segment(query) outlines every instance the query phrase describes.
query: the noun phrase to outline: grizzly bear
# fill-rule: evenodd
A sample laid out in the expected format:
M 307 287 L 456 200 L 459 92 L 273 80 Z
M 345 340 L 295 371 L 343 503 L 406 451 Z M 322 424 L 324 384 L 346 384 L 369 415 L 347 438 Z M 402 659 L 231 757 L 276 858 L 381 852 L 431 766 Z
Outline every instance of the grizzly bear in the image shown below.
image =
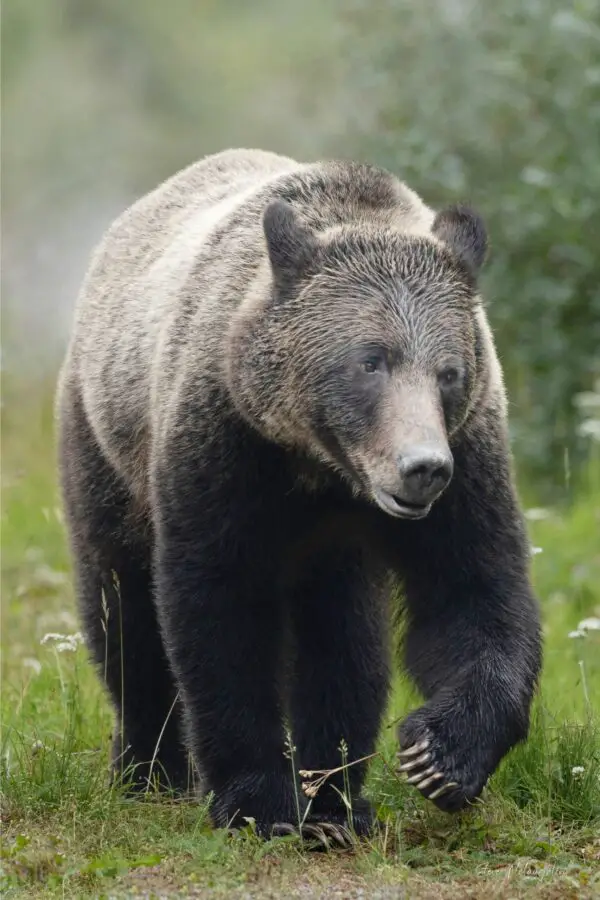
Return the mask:
M 214 824 L 239 826 L 252 818 L 260 835 L 285 833 L 300 817 L 338 835 L 349 821 L 339 772 L 310 801 L 297 788 L 284 737 L 290 728 L 296 771 L 339 767 L 342 740 L 351 763 L 374 753 L 390 686 L 393 604 L 402 597 L 406 667 L 425 701 L 399 725 L 400 767 L 424 796 L 446 811 L 458 810 L 476 798 L 506 752 L 526 736 L 541 657 L 538 609 L 529 580 L 529 547 L 513 482 L 502 374 L 477 285 L 488 242 L 484 223 L 471 208 L 457 205 L 435 213 L 395 176 L 380 168 L 341 160 L 306 164 L 257 150 L 230 150 L 201 159 L 136 202 L 112 225 L 95 253 L 80 295 L 57 396 L 60 476 L 79 603 L 89 649 L 107 683 L 116 711 L 113 769 L 127 772 L 134 789 L 154 780 L 185 792 L 191 759 L 209 793 Z M 372 809 L 361 794 L 367 761 L 346 769 L 355 833 L 365 834 L 373 825 Z

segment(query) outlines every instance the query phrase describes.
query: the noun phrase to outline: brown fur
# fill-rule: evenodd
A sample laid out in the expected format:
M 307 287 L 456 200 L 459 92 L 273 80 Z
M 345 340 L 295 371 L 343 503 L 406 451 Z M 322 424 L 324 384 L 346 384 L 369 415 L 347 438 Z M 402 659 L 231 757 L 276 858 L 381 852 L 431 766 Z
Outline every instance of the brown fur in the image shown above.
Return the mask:
M 294 792 L 281 756 L 279 663 L 289 626 L 295 648 L 286 698 L 304 769 L 336 765 L 338 740 L 346 738 L 357 758 L 372 752 L 389 687 L 385 612 L 391 576 L 406 583 L 408 669 L 429 702 L 403 723 L 402 743 L 430 741 L 432 762 L 456 785 L 439 805 L 456 809 L 475 797 L 505 751 L 524 735 L 540 657 L 537 614 L 527 579 L 527 547 L 511 479 L 502 373 L 476 283 L 486 248 L 485 228 L 474 212 L 458 207 L 436 214 L 390 172 L 346 161 L 305 164 L 258 150 L 232 150 L 203 159 L 174 176 L 127 210 L 111 227 L 95 253 L 77 304 L 74 327 L 57 394 L 61 479 L 81 608 L 91 651 L 102 665 L 108 641 L 108 684 L 125 726 L 115 745 L 115 757 L 139 765 L 154 757 L 179 786 L 187 769 L 178 736 L 181 732 L 215 795 L 214 818 L 223 825 L 236 813 L 255 816 L 263 833 L 294 811 Z M 332 791 L 314 813 L 330 822 L 344 819 L 338 797 Z M 406 465 L 420 453 L 433 474 L 417 488 Z M 113 627 L 123 613 L 123 634 L 100 629 L 102 590 L 108 599 Z M 351 769 L 352 791 L 359 791 L 365 767 Z M 355 826 L 365 831 L 369 816 L 356 805 Z M 110 579 L 113 568 L 122 582 L 119 595 Z M 125 698 L 121 697 L 121 659 L 125 660 Z
M 203 379 L 227 379 L 234 404 L 269 438 L 316 454 L 329 465 L 333 462 L 301 415 L 306 396 L 303 351 L 313 346 L 331 357 L 336 349 L 331 339 L 321 348 L 321 333 L 336 335 L 338 304 L 325 301 L 342 297 L 356 335 L 386 336 L 392 328 L 404 328 L 404 339 L 410 342 L 413 335 L 386 309 L 376 321 L 364 297 L 389 288 L 391 278 L 403 279 L 412 260 L 409 253 L 400 265 L 393 249 L 394 239 L 412 236 L 440 244 L 431 231 L 435 213 L 394 176 L 368 166 L 331 162 L 306 165 L 263 151 L 225 151 L 188 167 L 135 204 L 115 222 L 96 251 L 78 303 L 69 354 L 61 378 L 76 381 L 82 392 L 84 405 L 102 449 L 139 501 L 148 505 L 148 468 L 152 453 L 160 452 L 161 432 L 171 429 L 171 410 L 179 409 L 189 367 L 200 390 Z M 265 334 L 262 315 L 269 296 L 271 274 L 262 226 L 262 214 L 269 199 L 289 198 L 306 225 L 316 230 L 322 242 L 341 240 L 346 232 L 358 229 L 361 238 L 390 236 L 388 247 L 383 242 L 380 258 L 357 257 L 346 261 L 344 272 L 322 270 L 301 300 L 303 311 L 292 325 L 272 323 Z M 501 374 L 483 309 L 476 311 L 483 335 L 487 369 L 493 374 L 488 396 L 479 396 L 478 402 L 504 405 Z M 379 442 L 390 432 L 384 425 L 368 453 L 374 461 L 384 459 Z M 248 372 L 261 355 L 270 357 L 271 374 L 258 366 Z M 436 272 L 427 270 L 428 290 L 436 292 Z M 239 355 L 250 334 L 255 344 L 251 353 Z M 241 357 L 248 364 L 245 372 L 231 370 Z M 445 292 L 447 272 L 439 271 L 439 287 Z M 447 308 L 442 327 L 452 331 Z M 352 336 L 338 331 L 342 346 Z M 286 378 L 275 387 L 269 375 Z M 396 419 L 396 427 L 403 429 L 408 423 Z M 419 322 L 411 323 L 413 333 L 419 332 Z M 422 329 L 431 342 L 436 334 Z M 215 364 L 226 369 L 217 375 Z

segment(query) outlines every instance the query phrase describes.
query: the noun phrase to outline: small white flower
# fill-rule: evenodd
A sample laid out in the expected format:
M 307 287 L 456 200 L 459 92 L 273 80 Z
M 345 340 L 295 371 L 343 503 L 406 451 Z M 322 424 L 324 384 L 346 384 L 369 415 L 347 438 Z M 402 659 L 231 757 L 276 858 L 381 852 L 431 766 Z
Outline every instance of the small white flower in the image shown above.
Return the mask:
M 595 390 L 581 392 L 575 395 L 573 399 L 575 404 L 581 409 L 596 409 L 600 410 L 600 379 L 596 379 Z
M 25 657 L 22 661 L 23 666 L 32 670 L 35 675 L 39 675 L 41 671 L 42 667 L 41 663 L 35 658 L 29 657 Z
M 600 441 L 600 420 L 592 419 L 586 419 L 577 428 L 577 433 L 583 437 L 588 437 L 594 440 Z
M 543 508 L 531 508 L 527 510 L 526 509 L 525 514 L 526 518 L 531 521 L 541 521 L 549 518 L 552 514 L 550 510 Z
M 573 776 L 576 778 L 578 778 L 585 773 L 585 769 L 583 766 L 574 766 L 571 771 Z
M 600 630 L 600 618 L 594 617 L 590 617 L 579 622 L 576 630 L 569 632 L 568 637 L 571 638 L 584 638 L 589 631 L 593 631 Z
M 532 556 L 540 554 L 543 552 L 543 548 L 539 547 L 536 547 L 532 546 L 530 551 Z
M 50 642 L 54 642 L 54 649 L 58 652 L 72 652 L 76 651 L 78 646 L 84 643 L 83 635 L 79 632 L 68 635 L 52 632 L 45 635 L 40 642 L 43 645 Z
M 600 618 L 596 617 L 591 617 L 583 620 L 578 623 L 578 628 L 584 631 L 595 630 L 600 630 Z

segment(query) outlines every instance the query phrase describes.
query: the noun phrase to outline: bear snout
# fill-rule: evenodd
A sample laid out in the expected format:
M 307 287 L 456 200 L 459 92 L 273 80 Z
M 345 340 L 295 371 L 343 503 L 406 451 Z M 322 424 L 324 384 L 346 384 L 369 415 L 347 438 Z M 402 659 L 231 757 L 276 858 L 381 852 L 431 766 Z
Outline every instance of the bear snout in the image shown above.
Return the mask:
M 398 469 L 402 486 L 399 493 L 405 502 L 419 506 L 429 505 L 439 496 L 449 483 L 453 473 L 453 459 L 449 452 L 434 446 L 423 444 L 412 447 L 407 451 L 400 455 L 398 462 Z
M 375 501 L 384 512 L 399 518 L 420 519 L 428 514 L 434 501 L 438 499 L 451 480 L 453 472 L 453 459 L 449 449 L 436 443 L 430 442 L 410 446 L 397 455 L 395 483 L 373 484 L 372 491 Z

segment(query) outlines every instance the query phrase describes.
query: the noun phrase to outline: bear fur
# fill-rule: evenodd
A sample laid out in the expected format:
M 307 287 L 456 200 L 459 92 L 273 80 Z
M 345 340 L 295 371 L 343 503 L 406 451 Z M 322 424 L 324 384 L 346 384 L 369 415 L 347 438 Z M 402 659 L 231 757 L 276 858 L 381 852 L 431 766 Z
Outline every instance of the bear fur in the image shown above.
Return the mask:
M 122 728 L 114 740 L 113 765 L 142 787 L 155 777 L 179 791 L 190 787 L 190 756 L 212 798 L 212 818 L 220 827 L 253 818 L 261 835 L 298 819 L 291 765 L 285 754 L 284 725 L 291 726 L 296 770 L 328 769 L 340 765 L 340 741 L 346 741 L 350 762 L 374 753 L 390 686 L 391 601 L 401 588 L 405 618 L 405 665 L 425 701 L 399 725 L 402 768 L 420 791 L 444 810 L 457 810 L 478 796 L 504 754 L 526 735 L 541 656 L 538 611 L 529 580 L 529 547 L 512 480 L 502 374 L 476 282 L 486 251 L 486 229 L 477 214 L 464 206 L 433 212 L 410 189 L 385 170 L 350 162 L 301 163 L 267 152 L 233 149 L 206 158 L 180 172 L 134 204 L 112 226 L 95 252 L 80 295 L 57 396 L 60 477 L 80 609 L 90 652 L 105 677 Z M 331 779 L 312 801 L 306 821 L 345 823 L 341 775 Z M 366 762 L 348 768 L 355 829 L 362 834 L 372 826 L 369 805 L 360 797 Z

